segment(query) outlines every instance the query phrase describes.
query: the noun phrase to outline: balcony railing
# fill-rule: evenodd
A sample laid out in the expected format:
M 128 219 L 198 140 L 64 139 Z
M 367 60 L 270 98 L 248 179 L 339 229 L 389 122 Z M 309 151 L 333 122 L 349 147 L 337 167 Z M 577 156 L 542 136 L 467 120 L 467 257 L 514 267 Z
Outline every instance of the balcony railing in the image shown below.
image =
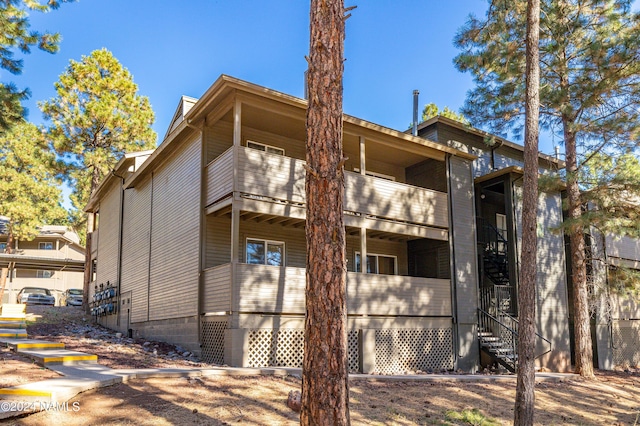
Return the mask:
M 203 307 L 205 312 L 215 312 L 230 311 L 241 312 L 305 314 L 305 268 L 279 267 L 238 263 L 221 265 L 204 271 L 204 299 Z M 366 315 L 447 316 L 451 316 L 451 292 L 449 280 L 390 275 L 367 274 L 348 272 L 347 277 L 347 302 L 349 314 Z M 236 278 L 232 286 L 232 276 Z
M 305 176 L 304 161 L 288 157 L 263 152 L 244 147 L 232 147 L 207 166 L 207 205 L 210 205 L 234 191 L 255 197 L 299 203 L 305 203 Z M 444 228 L 448 227 L 448 206 L 446 193 L 350 172 L 345 172 L 345 196 L 344 209 L 350 212 L 378 218 L 394 220 Z M 237 156 L 236 182 L 234 188 L 234 151 Z

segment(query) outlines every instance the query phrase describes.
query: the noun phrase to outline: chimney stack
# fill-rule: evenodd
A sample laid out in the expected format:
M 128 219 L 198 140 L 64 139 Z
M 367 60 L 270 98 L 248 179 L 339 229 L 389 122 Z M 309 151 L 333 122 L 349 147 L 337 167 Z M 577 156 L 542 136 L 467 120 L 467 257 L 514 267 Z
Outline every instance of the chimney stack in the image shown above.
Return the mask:
M 413 94 L 413 128 L 412 132 L 413 136 L 417 136 L 418 134 L 418 101 L 419 91 L 414 89 Z

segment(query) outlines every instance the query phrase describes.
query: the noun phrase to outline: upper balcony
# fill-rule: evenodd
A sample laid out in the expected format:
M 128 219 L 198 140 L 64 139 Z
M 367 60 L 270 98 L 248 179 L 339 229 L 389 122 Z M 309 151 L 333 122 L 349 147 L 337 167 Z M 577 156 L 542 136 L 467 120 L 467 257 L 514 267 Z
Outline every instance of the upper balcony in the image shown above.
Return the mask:
M 305 176 L 304 161 L 280 155 L 264 152 L 241 146 L 235 146 L 228 149 L 206 167 L 207 207 L 234 192 L 250 197 L 272 201 L 305 204 Z M 347 171 L 345 175 L 345 193 L 344 210 L 350 213 L 370 217 L 441 228 L 448 228 L 448 202 L 446 193 L 380 178 Z

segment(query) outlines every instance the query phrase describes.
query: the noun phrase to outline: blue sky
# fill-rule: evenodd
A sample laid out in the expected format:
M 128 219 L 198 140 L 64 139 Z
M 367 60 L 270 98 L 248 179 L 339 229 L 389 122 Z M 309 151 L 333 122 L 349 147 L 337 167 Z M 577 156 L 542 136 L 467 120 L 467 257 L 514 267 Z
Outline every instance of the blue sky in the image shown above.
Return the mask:
M 34 50 L 24 57 L 24 70 L 22 76 L 14 76 L 0 69 L 0 81 L 14 81 L 20 88 L 29 87 L 33 95 L 26 105 L 29 109 L 29 120 L 38 123 L 44 122 L 36 102 L 55 96 L 54 84 L 71 59 L 76 60 L 104 46 L 132 73 L 142 95 L 148 96 L 156 114 L 155 131 L 163 137 L 181 95 L 200 97 L 219 75 L 223 73 L 296 96 L 303 96 L 303 74 L 307 64 L 304 57 L 308 52 L 309 2 L 298 0 L 192 0 L 181 2 L 158 0 L 81 0 L 46 14 L 31 13 L 31 29 L 58 32 L 63 36 L 59 52 L 53 55 Z M 432 102 L 457 110 L 463 103 L 466 91 L 472 86 L 471 76 L 459 73 L 451 62 L 457 52 L 452 43 L 453 36 L 464 23 L 469 13 L 484 14 L 487 0 L 457 0 L 454 8 L 450 2 L 407 0 L 386 1 L 382 0 L 347 1 L 346 5 L 358 4 L 347 24 L 345 52 L 344 112 L 395 129 L 406 129 L 412 118 L 412 90 L 420 89 L 420 105 Z
M 220 74 L 227 74 L 299 97 L 303 96 L 303 78 L 308 50 L 309 2 L 297 0 L 192 0 L 181 2 L 161 0 L 81 0 L 46 14 L 31 13 L 31 29 L 58 32 L 63 36 L 59 52 L 53 55 L 34 50 L 24 57 L 23 75 L 14 76 L 0 69 L 0 81 L 14 81 L 20 88 L 29 87 L 33 95 L 26 105 L 29 109 L 29 121 L 44 123 L 36 102 L 55 96 L 54 84 L 71 59 L 75 60 L 105 46 L 132 73 L 142 95 L 148 96 L 156 114 L 155 129 L 160 138 L 164 135 L 181 95 L 200 97 Z M 457 52 L 451 41 L 470 13 L 484 16 L 487 0 L 459 0 L 452 2 L 417 0 L 374 0 L 346 1 L 346 5 L 358 4 L 347 23 L 345 49 L 344 112 L 388 127 L 405 130 L 412 119 L 412 90 L 419 89 L 421 107 L 430 102 L 456 110 L 462 106 L 466 93 L 472 86 L 471 76 L 456 71 L 452 61 Z M 541 140 L 540 149 L 551 155 L 555 141 L 547 136 Z

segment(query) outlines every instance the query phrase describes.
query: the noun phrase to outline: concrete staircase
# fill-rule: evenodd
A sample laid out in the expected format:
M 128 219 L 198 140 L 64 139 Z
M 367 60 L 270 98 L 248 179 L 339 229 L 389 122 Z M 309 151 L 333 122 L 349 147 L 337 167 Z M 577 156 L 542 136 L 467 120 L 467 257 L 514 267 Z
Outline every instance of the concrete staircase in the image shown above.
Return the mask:
M 27 338 L 26 325 L 26 312 L 25 314 L 26 305 L 20 304 L 2 304 L 0 312 L 0 338 L 22 339 Z
M 64 343 L 51 342 L 40 340 L 27 339 L 25 305 L 21 304 L 3 304 L 0 316 L 0 342 L 5 346 L 33 360 L 38 364 L 45 367 L 58 364 L 67 365 L 75 365 L 79 363 L 97 363 L 97 356 L 81 352 L 66 350 Z M 2 395 L 2 389 L 0 389 L 0 395 Z
M 479 330 L 478 335 L 481 349 L 491 356 L 495 360 L 509 371 L 515 374 L 517 366 L 517 361 L 518 357 L 516 352 L 515 341 L 508 342 L 504 339 L 496 335 L 490 331 Z
M 54 370 L 58 367 L 65 366 L 89 367 L 97 364 L 97 355 L 67 350 L 63 343 L 45 341 L 43 340 L 27 339 L 25 305 L 17 304 L 3 304 L 0 316 L 0 345 L 7 347 L 16 352 L 31 359 L 39 365 Z M 0 389 L 0 399 L 27 401 L 36 401 L 44 403 L 67 400 L 71 394 L 77 394 L 77 388 L 73 389 L 71 393 L 64 391 L 70 385 L 63 383 L 64 379 L 51 379 L 38 382 L 26 384 Z M 10 417 L 7 412 L 0 412 L 0 418 Z

